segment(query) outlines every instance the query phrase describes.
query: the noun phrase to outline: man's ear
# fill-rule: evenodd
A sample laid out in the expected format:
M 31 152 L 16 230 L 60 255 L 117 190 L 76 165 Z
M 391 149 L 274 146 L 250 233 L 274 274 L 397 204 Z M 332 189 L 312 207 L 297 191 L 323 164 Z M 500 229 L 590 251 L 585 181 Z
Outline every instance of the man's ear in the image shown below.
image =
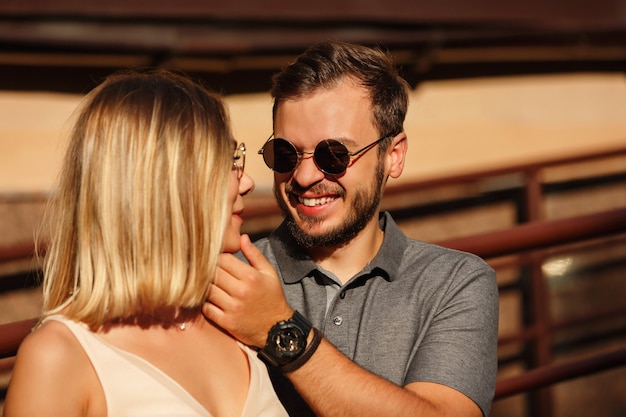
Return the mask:
M 386 158 L 386 162 L 389 176 L 393 178 L 398 178 L 401 174 L 403 170 L 405 162 L 408 146 L 407 138 L 405 133 L 401 132 L 393 138 L 390 146 L 387 151 Z

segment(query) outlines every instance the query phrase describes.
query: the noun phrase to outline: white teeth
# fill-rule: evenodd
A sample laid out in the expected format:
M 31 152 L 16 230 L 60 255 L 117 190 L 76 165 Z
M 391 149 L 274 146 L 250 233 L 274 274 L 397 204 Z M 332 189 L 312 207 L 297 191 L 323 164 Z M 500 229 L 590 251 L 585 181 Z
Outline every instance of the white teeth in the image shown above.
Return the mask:
M 303 204 L 308 207 L 311 207 L 325 204 L 334 200 L 335 198 L 328 197 L 318 198 L 305 198 L 299 197 L 299 201 Z

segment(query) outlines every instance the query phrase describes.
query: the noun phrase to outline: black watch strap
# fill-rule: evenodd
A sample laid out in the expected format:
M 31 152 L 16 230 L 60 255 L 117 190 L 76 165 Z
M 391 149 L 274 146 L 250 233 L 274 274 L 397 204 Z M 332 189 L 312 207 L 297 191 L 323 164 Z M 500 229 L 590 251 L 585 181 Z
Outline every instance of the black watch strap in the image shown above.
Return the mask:
M 303 315 L 298 312 L 300 311 L 295 310 L 294 313 L 290 319 L 292 321 L 298 325 L 304 332 L 307 336 L 312 327 L 312 325 Z
M 311 357 L 320 345 L 322 338 L 322 333 L 316 328 L 312 326 L 313 338 L 311 343 L 307 345 L 303 353 L 297 358 L 293 361 L 285 365 L 279 367 L 280 371 L 284 373 L 292 372 L 298 369 L 306 363 Z

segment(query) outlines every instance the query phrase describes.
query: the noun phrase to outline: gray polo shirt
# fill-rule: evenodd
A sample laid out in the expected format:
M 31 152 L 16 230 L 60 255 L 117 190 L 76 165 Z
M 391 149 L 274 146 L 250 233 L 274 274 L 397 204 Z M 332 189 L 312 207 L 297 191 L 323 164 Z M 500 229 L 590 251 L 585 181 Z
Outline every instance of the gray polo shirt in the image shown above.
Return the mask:
M 419 381 L 440 383 L 462 392 L 478 404 L 484 415 L 488 415 L 494 394 L 497 365 L 498 292 L 494 272 L 483 260 L 473 255 L 410 239 L 405 236 L 388 213 L 380 213 L 380 226 L 384 233 L 383 243 L 378 253 L 364 269 L 342 286 L 331 273 L 318 266 L 295 241 L 284 223 L 267 238 L 255 243 L 279 272 L 288 302 L 323 332 L 325 337 L 349 358 L 364 368 L 400 386 Z M 308 415 L 287 379 L 270 370 L 278 393 L 291 415 Z

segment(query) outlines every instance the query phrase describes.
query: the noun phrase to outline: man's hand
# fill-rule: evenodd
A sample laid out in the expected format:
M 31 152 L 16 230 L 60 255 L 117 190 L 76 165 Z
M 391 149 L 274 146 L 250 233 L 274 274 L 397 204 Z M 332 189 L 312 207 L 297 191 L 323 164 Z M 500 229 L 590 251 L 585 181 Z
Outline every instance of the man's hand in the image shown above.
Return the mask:
M 277 273 L 260 251 L 252 243 L 247 235 L 242 235 L 240 239 L 242 253 L 250 263 L 249 265 L 230 254 L 221 254 L 218 270 L 210 289 L 207 300 L 203 307 L 203 314 L 210 320 L 227 331 L 244 344 L 261 348 L 265 346 L 268 333 L 272 326 L 279 321 L 288 319 L 293 313 L 286 300 Z

